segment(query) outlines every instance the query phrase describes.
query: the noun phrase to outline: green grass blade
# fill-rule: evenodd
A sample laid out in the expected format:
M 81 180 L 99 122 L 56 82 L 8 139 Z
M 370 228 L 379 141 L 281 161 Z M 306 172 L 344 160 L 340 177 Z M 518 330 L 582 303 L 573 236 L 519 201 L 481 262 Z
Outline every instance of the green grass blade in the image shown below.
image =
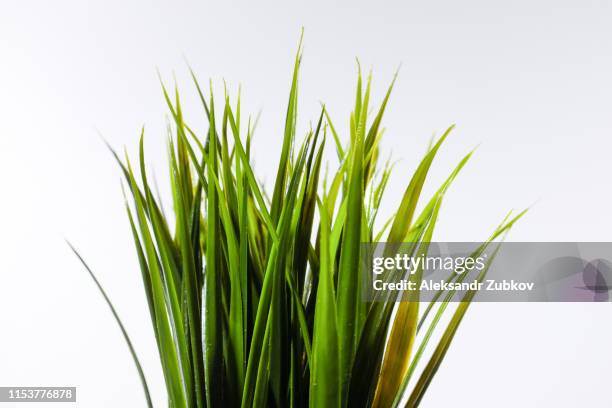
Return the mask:
M 209 182 L 207 196 L 207 206 L 209 223 L 207 232 L 206 261 L 206 269 L 204 274 L 203 297 L 202 307 L 203 311 L 202 322 L 203 328 L 202 332 L 204 368 L 206 393 L 206 403 L 208 407 L 218 406 L 222 403 L 220 390 L 222 386 L 222 362 L 221 358 L 222 346 L 221 301 L 220 297 L 221 293 L 220 271 L 221 251 L 218 236 L 220 230 L 219 219 L 219 199 L 214 183 Z M 214 101 L 211 94 L 210 103 L 210 114 L 209 119 L 210 125 L 208 163 L 208 177 L 209 181 L 214 177 L 217 167 L 217 149 L 215 131 Z
M 271 212 L 272 222 L 277 223 L 283 203 L 283 197 L 288 175 L 288 171 L 290 151 L 292 147 L 296 129 L 297 105 L 298 83 L 298 75 L 302 49 L 303 30 L 302 32 L 295 59 L 288 106 L 286 115 L 284 135 L 281 151 L 281 155 L 274 187 L 274 191 L 272 199 Z
M 320 271 L 314 320 L 314 329 L 313 336 L 314 340 L 310 384 L 310 407 L 340 407 L 341 399 L 341 391 L 339 351 L 336 303 L 334 289 L 334 276 L 329 243 L 330 227 L 324 205 L 319 203 L 321 218 Z
M 360 254 L 362 211 L 364 194 L 363 173 L 363 132 L 359 131 L 365 122 L 365 113 L 363 113 L 361 123 L 355 130 L 356 134 L 354 148 L 352 153 L 347 201 L 347 214 L 344 226 L 338 275 L 337 303 L 338 307 L 338 330 L 340 341 L 339 353 L 340 358 L 341 381 L 344 406 L 350 381 L 350 375 L 357 343 L 359 337 L 357 331 L 357 316 L 358 304 L 360 300 L 358 275 Z M 364 103 L 363 109 L 367 113 L 367 103 Z
M 121 320 L 112 303 L 101 285 L 93 272 L 76 249 L 70 242 L 66 241 L 70 248 L 74 253 L 87 271 L 110 309 L 128 347 L 133 360 L 138 372 L 146 399 L 147 405 L 149 408 L 153 407 L 148 386 L 146 380 L 141 364 L 138 358 L 129 336 Z
M 465 294 L 454 313 L 428 363 L 418 380 L 412 392 L 408 401 L 408 406 L 417 406 L 421 401 L 424 395 L 447 352 L 462 320 L 466 313 L 473 298 L 478 291 L 470 290 Z M 476 279 L 478 282 L 482 282 L 501 247 L 501 241 L 487 260 L 486 267 L 479 274 Z M 528 211 L 524 210 L 496 231 L 495 238 L 500 235 L 506 232 Z M 443 304 L 444 308 L 454 293 L 449 293 Z M 435 316 L 434 325 L 439 321 L 440 316 Z M 426 337 L 425 346 L 430 337 Z M 445 309 L 443 309 L 438 313 L 441 315 Z
M 434 158 L 440 147 L 454 126 L 450 126 L 443 135 L 430 151 L 429 150 L 419 165 L 405 192 L 388 236 L 387 242 L 403 242 L 409 228 L 411 226 L 412 220 L 425 179 Z

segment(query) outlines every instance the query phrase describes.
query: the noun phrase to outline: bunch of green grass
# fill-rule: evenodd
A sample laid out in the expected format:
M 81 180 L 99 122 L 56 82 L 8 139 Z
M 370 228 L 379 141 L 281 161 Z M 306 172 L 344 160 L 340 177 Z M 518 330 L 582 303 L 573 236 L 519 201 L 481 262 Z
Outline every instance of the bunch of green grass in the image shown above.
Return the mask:
M 163 91 L 174 123 L 169 145 L 169 166 L 174 212 L 168 217 L 151 190 L 141 136 L 137 175 L 129 159 L 118 160 L 125 177 L 132 204 L 126 206 L 171 407 L 385 407 L 418 405 L 446 353 L 473 296 L 471 291 L 456 307 L 422 370 L 415 371 L 454 293 L 442 293 L 421 312 L 418 297 L 400 303 L 393 297 L 374 302 L 362 301 L 362 280 L 358 274 L 362 241 L 408 242 L 411 253 L 426 253 L 446 191 L 472 154 L 467 154 L 417 215 L 416 210 L 428 170 L 452 127 L 432 143 L 411 178 L 396 212 L 375 232 L 378 211 L 392 167 L 387 163 L 379 170 L 379 145 L 383 131 L 381 123 L 393 86 L 394 78 L 379 108 L 370 118 L 370 76 L 364 85 L 359 74 L 348 142 L 343 144 L 324 107 L 315 128 L 308 132 L 300 146 L 295 146 L 300 48 L 295 60 L 278 171 L 270 199 L 259 184 L 251 166 L 253 124 L 241 121 L 240 95 L 234 107 L 226 94 L 219 106 L 212 93 L 206 98 L 194 75 L 193 79 L 210 126 L 206 135 L 196 135 L 184 120 L 178 93 L 172 99 L 164 87 Z M 339 167 L 323 181 L 322 173 L 324 147 L 332 142 L 339 160 Z M 477 253 L 508 230 L 521 215 L 505 218 Z M 151 402 L 143 372 L 128 337 L 113 309 L 139 370 L 149 406 Z M 419 272 L 412 279 L 422 279 Z

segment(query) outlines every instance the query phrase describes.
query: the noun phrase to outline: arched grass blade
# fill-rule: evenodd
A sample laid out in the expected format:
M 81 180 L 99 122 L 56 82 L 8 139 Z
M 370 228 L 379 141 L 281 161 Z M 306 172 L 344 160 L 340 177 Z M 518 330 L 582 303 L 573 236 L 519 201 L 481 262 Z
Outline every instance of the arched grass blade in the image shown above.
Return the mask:
M 87 271 L 113 314 L 115 320 L 121 331 L 125 341 L 128 347 L 133 360 L 138 372 L 148 406 L 149 408 L 153 407 L 148 386 L 146 380 L 141 364 L 127 332 L 121 320 L 112 303 L 101 285 L 93 272 L 77 250 L 70 242 L 66 241 L 70 248 Z

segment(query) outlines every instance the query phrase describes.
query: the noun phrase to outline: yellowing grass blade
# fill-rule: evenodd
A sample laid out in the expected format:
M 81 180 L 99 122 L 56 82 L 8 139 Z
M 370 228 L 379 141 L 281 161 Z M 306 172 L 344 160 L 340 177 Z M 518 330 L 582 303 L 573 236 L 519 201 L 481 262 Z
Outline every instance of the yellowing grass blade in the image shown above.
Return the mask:
M 418 323 L 419 295 L 418 290 L 410 293 L 409 298 L 398 305 L 395 317 L 388 340 L 375 394 L 373 407 L 388 407 L 393 402 L 408 369 L 412 350 L 415 339 L 417 323 Z M 432 240 L 433 233 L 441 203 L 441 196 L 436 202 L 421 244 L 418 250 L 418 256 L 423 256 L 427 254 L 429 244 Z M 422 277 L 422 266 L 409 277 L 411 281 L 419 285 Z

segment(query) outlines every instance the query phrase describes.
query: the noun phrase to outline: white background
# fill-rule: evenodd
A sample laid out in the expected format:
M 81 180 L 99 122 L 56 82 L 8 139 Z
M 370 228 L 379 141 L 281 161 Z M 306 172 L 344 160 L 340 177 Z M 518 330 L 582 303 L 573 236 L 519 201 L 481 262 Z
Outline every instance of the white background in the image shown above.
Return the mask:
M 386 215 L 397 205 L 409 177 L 432 134 L 455 122 L 457 127 L 432 170 L 426 194 L 431 193 L 464 153 L 480 143 L 477 153 L 448 194 L 439 224 L 437 240 L 482 241 L 508 210 L 535 205 L 509 236 L 514 241 L 612 241 L 612 164 L 610 157 L 612 76 L 612 7 L 608 1 L 453 1 L 394 3 L 352 1 L 342 5 L 310 1 L 307 6 L 281 3 L 206 4 L 202 2 L 98 1 L 1 1 L 0 12 L 0 385 L 77 385 L 79 407 L 144 406 L 140 384 L 125 344 L 102 298 L 63 240 L 68 237 L 82 252 L 117 305 L 144 365 L 157 407 L 164 405 L 165 391 L 120 190 L 120 174 L 97 132 L 120 150 L 123 146 L 134 156 L 140 127 L 145 124 L 148 156 L 163 192 L 167 192 L 165 168 L 165 109 L 155 69 L 171 87 L 175 74 L 191 121 L 201 131 L 204 121 L 186 70 L 186 58 L 204 82 L 212 77 L 218 97 L 226 80 L 232 93 L 242 83 L 246 111 L 263 111 L 254 150 L 255 165 L 263 180 L 272 180 L 281 138 L 293 57 L 302 25 L 307 29 L 301 76 L 299 129 L 302 134 L 316 118 L 321 100 L 326 103 L 340 129 L 345 130 L 352 103 L 357 56 L 365 69 L 374 68 L 374 99 L 379 102 L 396 66 L 403 65 L 386 117 L 385 152 L 399 159 L 385 204 Z M 470 310 L 443 365 L 423 401 L 423 406 L 523 407 L 608 405 L 612 307 L 608 304 L 480 304 Z

